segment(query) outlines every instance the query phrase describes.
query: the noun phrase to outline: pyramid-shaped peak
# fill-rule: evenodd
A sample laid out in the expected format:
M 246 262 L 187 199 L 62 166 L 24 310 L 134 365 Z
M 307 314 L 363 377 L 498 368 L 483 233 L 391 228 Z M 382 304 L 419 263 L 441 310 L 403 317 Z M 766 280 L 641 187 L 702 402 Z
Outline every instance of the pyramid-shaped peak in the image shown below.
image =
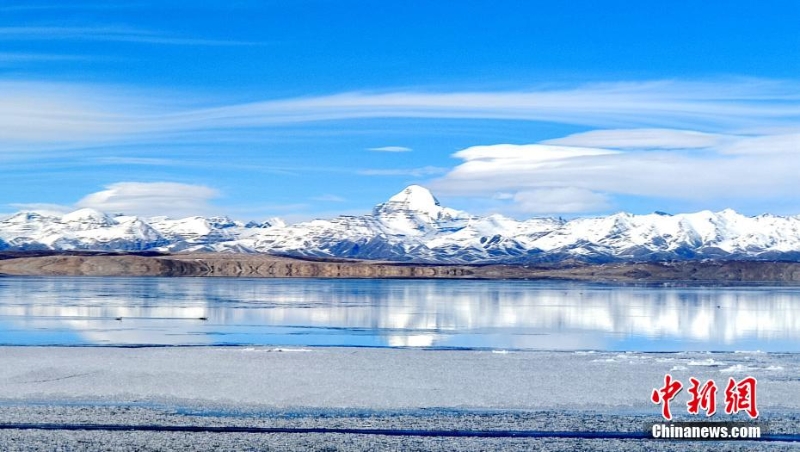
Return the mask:
M 114 222 L 108 215 L 93 208 L 82 208 L 67 214 L 62 217 L 62 221 L 67 222 L 86 222 L 102 224 L 109 224 Z
M 723 210 L 718 212 L 717 211 L 717 215 L 726 216 L 742 216 L 739 213 L 731 208 L 727 208 Z
M 391 230 L 408 234 L 416 234 L 447 227 L 463 227 L 462 223 L 468 221 L 469 215 L 463 212 L 441 206 L 439 202 L 428 189 L 418 185 L 410 185 L 384 203 L 376 206 L 373 213 L 382 223 L 386 227 Z
M 419 185 L 410 185 L 400 192 L 390 198 L 387 203 L 396 207 L 401 207 L 408 210 L 421 211 L 428 211 L 440 206 L 438 199 L 426 188 Z

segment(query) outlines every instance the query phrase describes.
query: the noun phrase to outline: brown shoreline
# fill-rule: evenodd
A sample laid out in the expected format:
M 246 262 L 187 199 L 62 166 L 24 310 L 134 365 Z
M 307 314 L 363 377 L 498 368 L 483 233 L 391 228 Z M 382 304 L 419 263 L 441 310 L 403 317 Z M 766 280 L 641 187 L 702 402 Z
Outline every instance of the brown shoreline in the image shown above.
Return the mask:
M 577 264 L 565 266 L 489 265 L 440 265 L 342 259 L 308 259 L 260 254 L 212 253 L 193 253 L 181 254 L 61 252 L 0 252 L 0 274 L 9 276 L 158 276 L 287 278 L 296 277 L 335 278 L 421 278 L 444 279 L 560 279 L 605 282 L 645 283 L 654 282 L 760 283 L 800 285 L 800 263 L 776 261 L 700 261 L 621 263 L 589 265 Z

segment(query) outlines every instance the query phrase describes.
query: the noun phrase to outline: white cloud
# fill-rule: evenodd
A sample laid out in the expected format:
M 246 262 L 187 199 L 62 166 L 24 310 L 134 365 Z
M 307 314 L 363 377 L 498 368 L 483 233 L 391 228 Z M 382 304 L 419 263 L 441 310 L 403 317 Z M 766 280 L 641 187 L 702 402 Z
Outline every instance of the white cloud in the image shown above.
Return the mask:
M 24 211 L 32 211 L 44 213 L 64 214 L 76 210 L 72 207 L 58 204 L 42 203 L 11 203 L 10 206 L 16 209 Z
M 741 137 L 728 143 L 727 145 L 720 148 L 720 152 L 724 154 L 743 155 L 778 154 L 783 154 L 783 158 L 800 158 L 800 132 L 785 133 L 786 134 Z M 782 158 L 774 155 L 767 158 Z
M 429 185 L 443 195 L 484 197 L 489 200 L 501 193 L 515 201 L 518 208 L 539 210 L 531 199 L 556 199 L 571 194 L 575 205 L 593 209 L 622 195 L 694 200 L 701 203 L 721 199 L 796 199 L 796 178 L 800 171 L 800 130 L 800 88 L 793 82 L 740 79 L 702 82 L 669 81 L 591 84 L 562 88 L 542 87 L 528 90 L 493 92 L 359 92 L 214 106 L 205 98 L 165 93 L 135 92 L 122 88 L 67 84 L 0 82 L 0 152 L 20 158 L 20 150 L 36 150 L 119 142 L 156 141 L 202 134 L 209 140 L 219 135 L 234 136 L 238 130 L 322 121 L 373 118 L 431 118 L 508 119 L 577 125 L 594 130 L 532 144 L 475 146 L 453 154 L 461 163 L 451 169 L 431 166 L 412 168 L 362 169 L 356 173 L 367 176 L 426 178 L 444 175 Z M 120 159 L 118 163 L 147 164 L 171 164 L 163 159 Z M 400 152 L 401 146 L 387 146 L 373 150 Z M 213 196 L 200 196 L 200 207 Z M 190 106 L 182 99 L 200 99 Z M 106 204 L 120 198 L 109 195 Z
M 540 214 L 585 213 L 601 212 L 610 208 L 609 200 L 605 195 L 593 192 L 589 190 L 571 187 L 559 187 L 557 188 L 544 188 L 517 192 L 513 198 L 517 209 L 525 213 Z
M 371 151 L 382 152 L 390 152 L 394 153 L 399 152 L 408 152 L 412 151 L 412 149 L 407 147 L 399 146 L 385 146 L 383 147 L 370 148 L 367 150 Z
M 211 119 L 227 122 L 231 120 L 252 125 L 365 118 L 471 118 L 524 120 L 574 124 L 607 128 L 620 126 L 686 128 L 750 127 L 756 125 L 771 125 L 800 117 L 799 88 L 789 83 L 749 80 L 729 82 L 685 82 L 671 81 L 591 84 L 559 89 L 544 88 L 521 91 L 433 93 L 427 92 L 348 93 L 319 97 L 260 102 L 206 110 L 188 115 L 187 120 L 199 121 Z
M 571 135 L 561 138 L 543 141 L 542 144 L 547 144 L 571 146 L 586 146 L 619 149 L 633 148 L 646 149 L 681 149 L 710 147 L 721 143 L 724 139 L 722 135 L 685 130 L 657 129 L 612 129 L 610 130 L 595 130 Z
M 740 203 L 785 204 L 785 200 L 797 198 L 797 176 L 800 172 L 800 134 L 753 136 L 726 135 L 719 139 L 708 139 L 706 147 L 699 147 L 700 141 L 687 140 L 685 149 L 673 149 L 687 135 L 682 131 L 656 133 L 616 130 L 609 133 L 588 133 L 547 143 L 581 143 L 587 147 L 564 146 L 549 144 L 477 146 L 454 153 L 462 162 L 445 175 L 431 183 L 430 187 L 443 195 L 482 197 L 486 199 L 497 199 L 497 193 L 514 194 L 514 209 L 529 212 L 593 212 L 611 207 L 615 195 L 635 196 L 709 203 L 724 200 Z M 592 146 L 591 137 L 598 137 L 597 144 L 614 145 L 624 149 L 609 149 Z
M 515 194 L 514 193 L 502 192 L 497 192 L 499 193 L 495 193 L 492 197 L 492 199 L 499 200 L 505 200 L 514 199 Z
M 100 157 L 92 160 L 95 163 L 113 165 L 133 165 L 156 166 L 175 166 L 186 165 L 186 162 L 183 162 L 173 159 L 138 157 L 115 157 Z
M 174 217 L 181 217 L 214 213 L 209 201 L 220 196 L 217 190 L 205 186 L 168 182 L 154 182 L 150 183 L 132 182 L 120 182 L 106 186 L 105 190 L 90 194 L 86 196 L 76 203 L 76 207 L 87 207 L 110 213 L 123 213 L 133 215 L 147 216 L 166 215 Z
M 128 27 L 0 27 L 0 39 L 5 40 L 25 41 L 34 40 L 73 40 L 140 43 L 147 44 L 225 46 L 252 45 L 256 43 L 232 40 L 203 39 L 171 36 L 156 32 Z
M 323 195 L 311 198 L 312 200 L 324 202 L 342 202 L 346 201 L 346 199 L 336 195 L 330 194 L 325 194 Z
M 426 167 L 402 169 L 366 169 L 357 171 L 357 174 L 368 176 L 399 176 L 422 177 L 444 174 L 448 171 L 448 168 L 429 166 L 424 166 Z
M 70 144 L 85 144 L 123 140 L 148 130 L 147 121 L 154 108 L 144 95 L 137 101 L 134 96 L 118 95 L 113 89 L 61 84 L 14 82 L 0 82 L 0 143 L 6 151 L 17 151 L 16 145 L 27 145 L 35 150 L 37 146 L 47 148 L 51 146 L 61 147 Z M 130 111 L 116 110 L 124 104 Z
M 88 57 L 76 55 L 58 54 L 32 53 L 10 52 L 0 52 L 0 64 L 30 63 L 37 62 L 70 61 L 86 60 Z
M 194 131 L 213 131 L 224 134 L 226 130 L 277 126 L 322 121 L 373 118 L 406 118 L 501 119 L 551 122 L 599 128 L 640 128 L 675 129 L 685 132 L 672 132 L 675 140 L 702 139 L 685 131 L 728 132 L 746 128 L 771 128 L 795 125 L 800 118 L 800 87 L 793 83 L 745 79 L 738 80 L 699 82 L 662 81 L 649 82 L 590 84 L 557 89 L 546 87 L 517 91 L 478 92 L 355 92 L 313 97 L 293 98 L 227 105 L 214 105 L 206 98 L 203 105 L 184 105 L 185 99 L 204 99 L 191 93 L 142 93 L 119 87 L 6 81 L 0 83 L 0 142 L 5 150 L 14 149 L 7 144 L 50 146 L 144 139 Z M 619 140 L 604 132 L 606 138 L 619 144 Z M 575 145 L 581 137 L 571 137 Z M 645 139 L 628 136 L 633 141 Z
M 545 166 L 555 162 L 584 157 L 619 154 L 619 151 L 603 149 L 583 147 L 554 146 L 538 144 L 525 145 L 498 144 L 487 146 L 474 146 L 458 152 L 452 156 L 469 161 L 480 162 L 484 164 L 492 162 L 509 164 L 514 166 L 519 165 Z

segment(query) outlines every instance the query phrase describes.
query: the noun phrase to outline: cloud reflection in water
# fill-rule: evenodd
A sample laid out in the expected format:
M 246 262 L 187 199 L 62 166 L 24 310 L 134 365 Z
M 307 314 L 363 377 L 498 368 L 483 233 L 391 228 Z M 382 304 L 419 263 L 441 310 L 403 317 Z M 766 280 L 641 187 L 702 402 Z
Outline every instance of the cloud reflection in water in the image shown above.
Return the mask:
M 800 347 L 793 344 L 800 336 L 800 288 L 732 288 L 625 287 L 561 282 L 377 280 L 290 280 L 211 278 L 8 278 L 0 279 L 0 341 L 7 344 L 41 343 L 191 345 L 224 344 L 272 345 L 330 345 L 585 350 L 728 350 L 753 349 L 796 352 Z M 31 340 L 35 335 L 47 335 L 48 339 Z

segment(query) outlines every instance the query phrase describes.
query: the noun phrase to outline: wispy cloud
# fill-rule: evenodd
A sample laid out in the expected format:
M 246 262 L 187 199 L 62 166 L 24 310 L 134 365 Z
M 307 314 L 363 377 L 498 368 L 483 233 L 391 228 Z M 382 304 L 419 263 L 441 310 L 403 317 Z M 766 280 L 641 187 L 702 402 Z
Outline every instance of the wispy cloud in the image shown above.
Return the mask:
M 0 152 L 24 155 L 23 151 L 56 150 L 71 146 L 84 147 L 117 143 L 164 142 L 202 132 L 210 134 L 308 123 L 325 120 L 353 120 L 367 118 L 476 118 L 555 122 L 603 129 L 537 143 L 535 149 L 503 151 L 535 155 L 548 161 L 536 163 L 529 158 L 515 161 L 513 156 L 486 155 L 472 158 L 475 148 L 455 155 L 465 161 L 444 178 L 452 181 L 469 172 L 471 177 L 481 171 L 507 181 L 522 180 L 522 189 L 572 187 L 548 178 L 560 168 L 573 168 L 570 177 L 594 178 L 588 167 L 572 167 L 574 161 L 598 166 L 600 172 L 619 164 L 624 176 L 608 181 L 610 185 L 651 173 L 653 167 L 667 171 L 653 175 L 641 188 L 590 187 L 579 184 L 573 187 L 611 193 L 654 194 L 670 192 L 666 181 L 656 188 L 655 182 L 663 180 L 663 174 L 680 177 L 672 168 L 687 166 L 688 175 L 698 171 L 690 165 L 708 165 L 710 155 L 718 165 L 730 165 L 733 154 L 747 153 L 757 146 L 761 149 L 797 146 L 785 138 L 800 122 L 800 89 L 795 83 L 757 80 L 738 80 L 715 82 L 687 82 L 671 81 L 582 85 L 569 88 L 543 88 L 524 91 L 441 93 L 404 92 L 352 93 L 207 107 L 187 104 L 184 99 L 204 98 L 170 93 L 139 92 L 116 87 L 52 83 L 0 82 Z M 417 168 L 363 169 L 357 173 L 366 176 L 430 177 L 446 173 L 446 168 L 428 166 Z M 532 165 L 540 165 L 535 174 L 550 182 L 530 187 Z M 598 155 L 568 156 L 578 149 L 592 149 Z M 138 160 L 131 164 L 168 164 L 154 160 Z M 494 183 L 493 191 L 507 191 L 501 182 Z M 386 146 L 378 149 L 400 151 L 401 146 Z M 754 168 L 764 167 L 765 162 L 754 162 Z M 648 149 L 647 155 L 637 151 Z
M 800 122 L 800 88 L 791 82 L 746 81 L 705 83 L 675 82 L 652 82 L 585 85 L 566 89 L 546 89 L 512 92 L 433 93 L 405 92 L 379 93 L 347 93 L 327 96 L 296 98 L 202 108 L 187 108 L 180 99 L 197 97 L 178 94 L 131 92 L 121 88 L 66 84 L 0 82 L 0 143 L 55 144 L 82 144 L 160 136 L 191 131 L 212 131 L 278 126 L 328 120 L 347 120 L 369 118 L 460 118 L 507 119 L 561 123 L 601 128 L 652 128 L 714 133 L 736 130 L 790 127 Z M 692 137 L 684 136 L 680 140 L 709 138 L 698 135 Z
M 44 203 L 13 203 L 8 205 L 21 211 L 33 211 L 46 213 L 53 212 L 51 213 L 62 214 L 67 213 L 75 210 L 75 208 L 71 206 L 66 206 L 58 204 Z
M 520 191 L 514 194 L 513 199 L 516 208 L 521 212 L 539 214 L 586 213 L 602 212 L 610 208 L 610 202 L 606 195 L 575 187 L 560 187 L 556 188 L 544 188 Z
M 106 9 L 115 9 L 135 7 L 143 5 L 143 2 L 124 2 L 120 1 L 110 2 L 98 2 L 94 3 L 90 2 L 59 2 L 39 3 L 24 1 L 26 2 L 9 2 L 0 7 L 0 12 L 32 11 L 51 10 L 83 10 Z
M 178 217 L 213 213 L 214 209 L 208 202 L 221 195 L 217 190 L 206 186 L 167 182 L 118 182 L 105 187 L 105 190 L 89 194 L 76 203 L 76 207 L 90 207 L 101 211 L 113 213 L 121 213 L 144 216 L 167 215 Z
M 21 150 L 13 145 L 26 145 L 28 149 L 52 146 L 61 147 L 77 144 L 83 145 L 122 140 L 135 134 L 152 128 L 149 124 L 154 113 L 161 109 L 155 101 L 140 93 L 119 94 L 115 88 L 71 84 L 8 81 L 0 83 L 0 143 L 7 152 Z
M 88 56 L 74 55 L 51 54 L 41 53 L 30 53 L 8 52 L 0 52 L 0 64 L 17 63 L 47 62 L 66 61 L 78 61 L 87 60 Z
M 201 124 L 207 121 L 237 126 L 270 125 L 316 121 L 368 118 L 450 118 L 542 121 L 604 128 L 627 127 L 653 127 L 713 131 L 724 129 L 785 124 L 800 119 L 800 88 L 791 83 L 751 81 L 702 83 L 680 82 L 646 82 L 584 85 L 567 89 L 545 89 L 509 92 L 424 93 L 416 92 L 366 93 L 346 93 L 329 96 L 260 102 L 190 112 L 175 120 Z
M 382 147 L 368 148 L 369 151 L 382 152 L 398 153 L 399 152 L 409 152 L 413 150 L 407 147 L 399 146 L 384 146 Z
M 23 27 L 0 27 L 0 40 L 28 41 L 33 40 L 72 40 L 126 42 L 133 43 L 177 45 L 233 46 L 254 45 L 258 43 L 229 39 L 212 39 L 175 36 L 152 31 L 120 26 L 114 27 L 64 27 L 42 26 L 25 26 Z
M 311 198 L 311 199 L 315 201 L 328 202 L 342 202 L 346 201 L 346 199 L 342 197 L 336 195 L 330 194 L 326 194 L 319 196 Z
M 93 159 L 91 162 L 95 164 L 118 165 L 131 165 L 154 166 L 188 166 L 189 163 L 173 159 L 141 157 L 115 157 L 101 157 Z
M 688 130 L 654 129 L 624 129 L 620 130 L 613 129 L 609 130 L 596 130 L 575 134 L 560 138 L 543 141 L 542 144 L 546 144 L 570 146 L 587 146 L 620 149 L 682 149 L 710 147 L 722 143 L 726 137 L 719 134 L 704 133 Z
M 400 176 L 423 177 L 438 175 L 446 173 L 448 168 L 429 166 L 414 168 L 386 169 L 368 169 L 358 170 L 356 174 L 367 176 Z
M 684 130 L 644 130 L 630 129 L 581 134 L 548 141 L 547 144 L 478 146 L 465 149 L 453 155 L 463 161 L 441 178 L 432 182 L 431 186 L 441 194 L 496 199 L 498 192 L 513 203 L 510 209 L 532 213 L 586 213 L 611 208 L 614 196 L 635 196 L 688 201 L 701 199 L 706 203 L 735 200 L 740 203 L 759 202 L 764 210 L 796 196 L 796 176 L 800 171 L 800 132 L 756 136 L 728 134 L 723 136 L 687 134 Z M 553 143 L 579 143 L 581 147 Z
M 92 166 L 100 165 L 115 166 L 131 166 L 175 167 L 214 170 L 231 170 L 283 175 L 296 176 L 302 172 L 313 172 L 352 173 L 352 169 L 347 168 L 329 167 L 306 168 L 299 166 L 278 166 L 238 163 L 234 161 L 205 161 L 201 159 L 183 158 L 171 158 L 120 156 L 109 156 L 107 157 L 92 157 L 80 160 L 80 164 Z

